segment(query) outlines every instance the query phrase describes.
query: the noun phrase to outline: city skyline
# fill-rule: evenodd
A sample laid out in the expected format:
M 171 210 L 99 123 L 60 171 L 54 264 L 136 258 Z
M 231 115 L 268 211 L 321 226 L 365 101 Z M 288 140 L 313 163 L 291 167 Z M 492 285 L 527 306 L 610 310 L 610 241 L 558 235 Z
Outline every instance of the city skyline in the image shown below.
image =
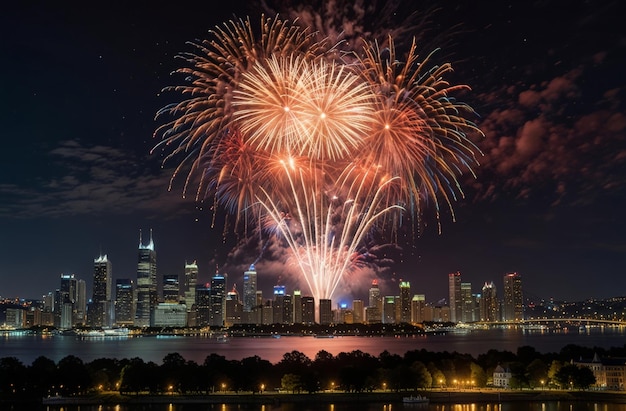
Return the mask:
M 240 279 L 251 263 L 278 283 L 296 283 L 284 270 L 278 251 L 252 237 L 244 244 L 235 235 L 223 235 L 223 214 L 214 224 L 210 205 L 182 198 L 180 183 L 167 192 L 171 169 L 160 170 L 160 158 L 147 154 L 154 145 L 155 112 L 173 98 L 159 92 L 174 81 L 168 74 L 179 65 L 174 56 L 189 49 L 184 42 L 209 36 L 208 31 L 235 15 L 257 21 L 263 9 L 257 4 L 236 1 L 219 9 L 198 6 L 194 15 L 169 7 L 115 7 L 92 14 L 88 7 L 13 5 L 0 17 L 3 33 L 2 49 L 14 64 L 2 66 L 3 86 L 3 140 L 7 146 L 1 156 L 0 205 L 0 296 L 36 298 L 57 287 L 60 274 L 71 274 L 90 281 L 94 258 L 105 254 L 111 259 L 113 278 L 135 278 L 137 231 L 153 229 L 159 257 L 158 276 L 182 273 L 186 261 L 198 261 L 198 283 L 208 283 L 216 270 Z M 453 64 L 455 80 L 473 88 L 464 98 L 481 115 L 477 123 L 487 136 L 476 144 L 484 153 L 474 179 L 461 182 L 466 196 L 453 203 L 457 222 L 442 210 L 440 235 L 435 219 L 426 219 L 427 227 L 415 241 L 408 226 L 397 246 L 376 244 L 368 249 L 382 269 L 363 273 L 339 294 L 366 293 L 372 278 L 379 278 L 381 287 L 395 289 L 402 279 L 434 299 L 448 297 L 445 276 L 460 270 L 465 281 L 475 284 L 498 279 L 510 271 L 524 275 L 524 287 L 539 297 L 573 300 L 619 296 L 626 287 L 621 271 L 626 262 L 625 221 L 621 208 L 625 202 L 624 85 L 620 78 L 624 68 L 624 32 L 616 20 L 618 2 L 610 1 L 561 8 L 557 0 L 539 4 L 479 5 L 472 9 L 460 4 L 438 11 L 426 10 L 431 24 L 423 43 L 442 47 L 441 53 Z M 402 31 L 404 17 L 419 9 L 410 2 L 400 2 L 396 20 L 380 21 Z M 370 15 L 349 14 L 365 26 L 374 24 Z M 296 17 L 295 6 L 285 16 Z M 328 22 L 326 31 L 339 28 Z M 558 12 L 559 20 L 548 18 Z

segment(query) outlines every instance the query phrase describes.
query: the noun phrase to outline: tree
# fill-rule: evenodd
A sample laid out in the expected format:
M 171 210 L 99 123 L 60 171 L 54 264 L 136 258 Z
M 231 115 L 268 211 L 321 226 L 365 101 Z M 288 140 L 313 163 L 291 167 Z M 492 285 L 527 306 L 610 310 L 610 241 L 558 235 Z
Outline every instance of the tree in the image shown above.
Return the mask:
M 432 386 L 433 379 L 430 373 L 425 365 L 420 361 L 416 361 L 412 363 L 411 368 L 414 374 L 415 378 L 415 386 L 418 388 L 427 388 Z
M 22 394 L 25 390 L 26 386 L 26 367 L 15 357 L 5 357 L 0 359 L 0 394 L 3 396 L 14 396 Z
M 470 362 L 470 375 L 471 383 L 473 387 L 482 387 L 486 386 L 488 377 L 484 370 L 480 365 L 475 362 Z
M 548 367 L 546 363 L 541 359 L 537 358 L 529 363 L 526 368 L 526 375 L 527 373 L 529 383 L 532 388 L 544 385 L 548 378 Z
M 566 364 L 556 373 L 555 377 L 558 383 L 562 388 L 577 389 L 586 389 L 596 383 L 596 379 L 591 369 L 584 366 L 578 366 L 574 364 Z
M 79 394 L 85 392 L 91 385 L 90 376 L 86 366 L 80 358 L 72 355 L 68 355 L 59 361 L 58 366 L 58 376 L 59 390 L 62 394 L 67 395 Z
M 293 392 L 294 393 L 301 390 L 301 379 L 299 375 L 289 373 L 284 375 L 281 379 L 281 385 L 282 389 Z
M 57 368 L 54 361 L 44 356 L 40 356 L 33 361 L 27 371 L 28 390 L 34 395 L 41 397 L 53 394 L 51 390 L 57 379 Z

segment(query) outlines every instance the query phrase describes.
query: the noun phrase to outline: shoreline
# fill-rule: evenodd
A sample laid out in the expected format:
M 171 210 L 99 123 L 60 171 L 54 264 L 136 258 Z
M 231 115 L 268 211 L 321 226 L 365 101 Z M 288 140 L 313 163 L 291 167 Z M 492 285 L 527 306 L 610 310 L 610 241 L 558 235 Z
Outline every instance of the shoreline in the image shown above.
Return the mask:
M 336 392 L 314 393 L 265 393 L 261 394 L 237 393 L 185 395 L 174 394 L 158 395 L 143 394 L 133 395 L 122 395 L 118 393 L 107 393 L 70 397 L 49 397 L 42 400 L 43 405 L 90 405 L 113 404 L 270 404 L 310 402 L 327 403 L 359 402 L 366 403 L 385 403 L 402 402 L 402 398 L 416 393 L 414 391 L 406 392 L 373 392 L 351 393 Z M 581 401 L 626 404 L 626 393 L 617 392 L 583 391 L 560 391 L 556 390 L 536 391 L 484 390 L 466 391 L 420 390 L 419 394 L 427 397 L 431 403 L 495 403 L 518 402 Z

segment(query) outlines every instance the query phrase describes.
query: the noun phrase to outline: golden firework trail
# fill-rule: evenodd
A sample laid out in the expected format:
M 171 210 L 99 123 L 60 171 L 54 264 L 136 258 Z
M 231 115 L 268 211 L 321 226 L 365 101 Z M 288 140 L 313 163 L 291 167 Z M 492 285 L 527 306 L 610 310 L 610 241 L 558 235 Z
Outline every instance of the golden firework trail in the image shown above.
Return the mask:
M 468 136 L 481 131 L 467 118 L 475 113 L 468 105 L 456 101 L 454 95 L 469 87 L 462 85 L 451 85 L 444 79 L 452 69 L 450 65 L 430 66 L 429 57 L 420 61 L 414 43 L 404 61 L 397 60 L 392 38 L 388 39 L 384 54 L 376 44 L 364 43 L 347 64 L 338 59 L 327 41 L 316 42 L 308 31 L 284 20 L 262 18 L 260 34 L 256 36 L 249 19 L 228 22 L 212 31 L 212 39 L 193 43 L 196 52 L 182 55 L 186 65 L 177 71 L 186 77 L 185 84 L 167 88 L 184 96 L 183 101 L 166 106 L 157 113 L 158 118 L 168 118 L 155 134 L 162 139 L 154 148 L 165 151 L 165 161 L 180 159 L 172 177 L 173 182 L 181 171 L 187 169 L 184 193 L 190 185 L 197 185 L 197 200 L 213 196 L 214 202 L 236 217 L 236 227 L 253 223 L 260 228 L 270 226 L 288 246 L 303 278 L 316 301 L 332 298 L 344 275 L 359 263 L 359 250 L 370 230 L 378 226 L 395 229 L 404 215 L 417 216 L 426 200 L 434 203 L 439 220 L 439 200 L 443 200 L 452 212 L 452 202 L 462 193 L 458 179 L 463 172 L 470 172 L 478 151 Z

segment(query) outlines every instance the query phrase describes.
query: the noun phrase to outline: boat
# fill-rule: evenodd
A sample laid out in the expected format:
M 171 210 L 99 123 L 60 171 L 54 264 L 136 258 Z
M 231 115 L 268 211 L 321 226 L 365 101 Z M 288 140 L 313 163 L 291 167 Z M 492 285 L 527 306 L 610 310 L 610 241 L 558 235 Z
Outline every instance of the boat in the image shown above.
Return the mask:
M 412 395 L 408 397 L 403 397 L 403 403 L 408 404 L 428 404 L 430 400 L 426 397 L 419 395 Z

